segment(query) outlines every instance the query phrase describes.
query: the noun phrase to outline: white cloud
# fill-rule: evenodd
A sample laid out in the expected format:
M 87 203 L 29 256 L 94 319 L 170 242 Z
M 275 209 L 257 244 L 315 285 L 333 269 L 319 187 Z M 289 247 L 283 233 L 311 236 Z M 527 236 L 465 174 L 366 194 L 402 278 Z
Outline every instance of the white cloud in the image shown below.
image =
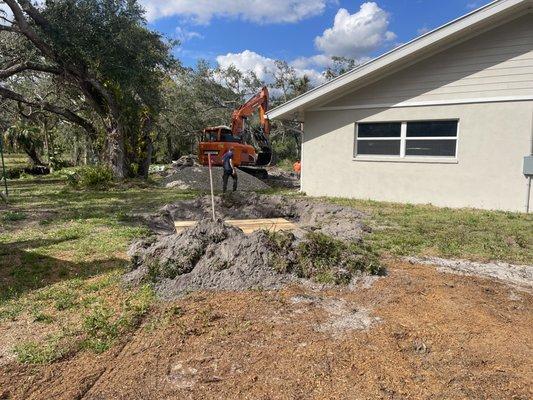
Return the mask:
M 216 58 L 219 66 L 225 69 L 232 65 L 240 71 L 244 73 L 252 71 L 262 80 L 269 84 L 274 82 L 273 72 L 276 69 L 275 60 L 261 55 L 249 50 L 246 50 L 240 53 L 229 53 L 225 55 L 221 55 Z M 301 77 L 306 74 L 310 79 L 313 85 L 323 84 L 325 80 L 322 74 L 316 70 L 311 68 L 307 68 L 303 64 L 300 69 L 299 67 L 293 64 L 297 76 Z
M 325 79 L 322 73 L 325 69 L 333 65 L 332 56 L 341 56 L 356 59 L 359 64 L 369 61 L 373 51 L 385 45 L 393 46 L 397 35 L 389 30 L 389 14 L 378 6 L 375 2 L 366 2 L 361 5 L 360 10 L 351 15 L 346 9 L 339 8 L 332 27 L 324 31 L 323 35 L 315 38 L 315 44 L 320 53 L 309 57 L 300 57 L 290 61 L 289 65 L 295 69 L 297 76 L 307 75 L 314 86 L 324 83 Z M 220 67 L 226 68 L 232 65 L 242 72 L 252 71 L 262 80 L 269 84 L 274 82 L 273 72 L 276 68 L 275 60 L 249 50 L 238 53 L 230 53 L 223 55 L 219 55 L 216 59 Z
M 196 38 L 198 39 L 202 39 L 203 37 L 200 33 L 192 31 L 190 31 L 184 28 L 178 27 L 175 30 L 175 34 L 177 39 L 182 43 L 184 43 L 191 40 Z
M 357 59 L 370 53 L 388 42 L 392 41 L 396 38 L 396 34 L 388 30 L 389 24 L 389 14 L 378 6 L 375 2 L 367 2 L 362 4 L 359 11 L 353 14 L 343 8 L 339 9 L 335 17 L 333 27 L 326 29 L 321 36 L 315 38 L 315 44 L 317 48 L 325 54 L 331 56 L 343 56 Z
M 261 24 L 278 23 L 294 23 L 310 17 L 322 14 L 330 0 L 141 0 L 146 12 L 147 20 L 152 21 L 162 17 L 179 16 L 186 17 L 199 24 L 207 24 L 215 17 L 225 17 L 236 18 Z
M 332 60 L 329 56 L 322 54 L 312 56 L 308 57 L 300 57 L 292 61 L 291 61 L 290 65 L 294 67 L 299 69 L 318 68 L 323 69 L 328 67 L 332 65 Z

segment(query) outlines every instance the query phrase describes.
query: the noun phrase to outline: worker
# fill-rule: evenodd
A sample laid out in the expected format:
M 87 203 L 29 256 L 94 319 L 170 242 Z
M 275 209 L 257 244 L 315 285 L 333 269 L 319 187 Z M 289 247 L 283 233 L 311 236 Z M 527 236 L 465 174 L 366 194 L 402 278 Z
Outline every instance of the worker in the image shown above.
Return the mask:
M 301 170 L 301 164 L 300 160 L 297 160 L 293 165 L 293 169 L 296 174 L 297 174 L 298 178 L 300 178 Z
M 231 175 L 233 182 L 233 191 L 237 191 L 237 186 L 238 180 L 236 170 L 233 163 L 234 149 L 230 147 L 229 151 L 224 154 L 222 158 L 223 164 L 223 192 L 226 193 L 227 189 L 228 180 Z

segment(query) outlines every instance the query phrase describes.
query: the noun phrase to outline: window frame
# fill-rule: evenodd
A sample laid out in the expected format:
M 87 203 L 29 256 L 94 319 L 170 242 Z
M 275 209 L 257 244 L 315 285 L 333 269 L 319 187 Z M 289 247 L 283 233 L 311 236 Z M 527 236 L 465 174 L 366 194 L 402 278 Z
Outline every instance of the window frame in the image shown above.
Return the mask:
M 424 119 L 396 121 L 360 121 L 355 124 L 353 156 L 353 161 L 387 161 L 410 162 L 440 162 L 442 163 L 457 162 L 458 158 L 460 129 L 460 118 L 440 118 L 438 119 Z M 408 140 L 455 140 L 455 156 L 416 155 L 406 155 L 407 143 Z M 457 122 L 457 128 L 456 135 L 447 137 L 439 136 L 407 137 L 407 124 L 414 122 L 439 122 L 450 121 Z M 401 133 L 399 138 L 358 138 L 359 124 L 368 124 L 371 123 L 401 123 Z M 358 141 L 364 141 L 367 140 L 400 140 L 400 155 L 381 155 L 357 154 L 357 147 Z

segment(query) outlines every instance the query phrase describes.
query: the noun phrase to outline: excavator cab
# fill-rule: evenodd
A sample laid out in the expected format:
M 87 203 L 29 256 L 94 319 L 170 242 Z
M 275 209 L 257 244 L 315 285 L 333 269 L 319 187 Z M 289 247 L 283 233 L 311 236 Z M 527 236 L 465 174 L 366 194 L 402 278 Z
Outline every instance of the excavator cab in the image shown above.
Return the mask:
M 201 136 L 201 140 L 199 144 L 199 162 L 203 165 L 208 165 L 209 161 L 208 157 L 211 156 L 212 165 L 218 166 L 222 166 L 222 156 L 232 148 L 234 151 L 233 161 L 235 166 L 251 166 L 256 165 L 256 161 L 257 155 L 254 147 L 250 145 L 243 143 L 242 137 L 238 137 L 234 136 L 230 128 L 226 126 L 218 126 L 204 129 Z
M 233 161 L 235 166 L 242 167 L 248 167 L 265 166 L 270 164 L 272 157 L 272 150 L 269 138 L 270 128 L 270 124 L 266 114 L 268 110 L 268 103 L 269 95 L 268 90 L 265 86 L 259 93 L 233 112 L 231 128 L 226 126 L 221 126 L 211 127 L 204 129 L 201 140 L 199 144 L 199 160 L 202 165 L 208 165 L 210 154 L 213 165 L 222 165 L 222 157 L 230 148 L 234 148 L 234 156 Z M 246 128 L 246 121 L 257 109 L 259 113 L 260 128 L 255 129 Z

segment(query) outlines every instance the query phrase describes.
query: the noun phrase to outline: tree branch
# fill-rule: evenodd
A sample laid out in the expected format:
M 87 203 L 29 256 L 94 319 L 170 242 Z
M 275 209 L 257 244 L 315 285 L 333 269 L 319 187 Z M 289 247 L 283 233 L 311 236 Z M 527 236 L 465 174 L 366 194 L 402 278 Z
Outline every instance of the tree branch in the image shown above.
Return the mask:
M 97 130 L 90 122 L 69 110 L 68 109 L 56 106 L 47 102 L 43 102 L 33 101 L 25 98 L 20 94 L 0 85 L 0 95 L 1 97 L 22 103 L 32 107 L 37 107 L 57 115 L 61 116 L 68 121 L 80 126 L 86 130 L 91 138 L 95 139 L 97 135 Z
M 19 29 L 14 26 L 0 25 L 0 31 L 5 31 L 15 33 L 21 33 Z
M 54 66 L 36 63 L 34 62 L 29 61 L 17 64 L 16 64 L 9 67 L 0 71 L 0 79 L 5 79 L 18 73 L 23 71 L 30 70 L 40 72 L 44 72 L 53 74 L 58 75 L 61 73 L 60 69 Z
M 1 0 L 6 3 L 11 10 L 15 19 L 17 26 L 21 33 L 25 35 L 43 54 L 55 59 L 53 50 L 42 40 L 39 37 L 35 31 L 33 30 L 25 16 L 23 11 L 19 5 L 16 0 Z
M 44 18 L 37 8 L 35 8 L 31 2 L 27 0 L 18 0 L 18 2 L 21 6 L 21 7 L 32 20 L 43 29 L 48 30 L 50 29 L 50 25 L 48 21 Z

